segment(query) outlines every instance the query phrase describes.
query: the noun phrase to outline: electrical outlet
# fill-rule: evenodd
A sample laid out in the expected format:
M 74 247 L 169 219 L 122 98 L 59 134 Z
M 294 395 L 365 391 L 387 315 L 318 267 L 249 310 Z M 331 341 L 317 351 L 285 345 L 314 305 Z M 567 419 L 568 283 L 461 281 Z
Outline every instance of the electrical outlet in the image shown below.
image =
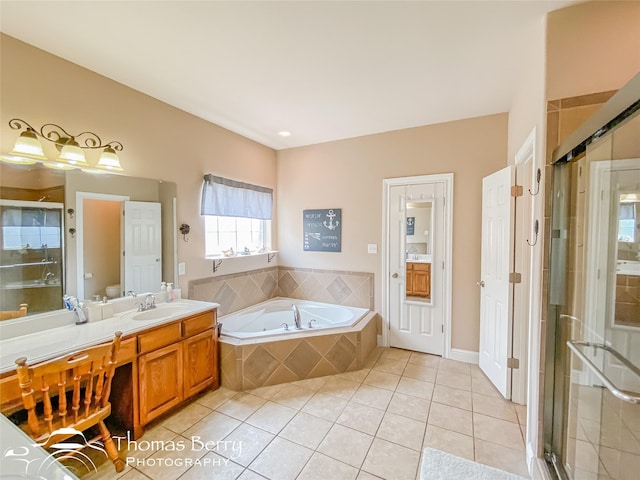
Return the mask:
M 186 273 L 186 264 L 183 262 L 182 262 L 178 264 L 178 274 L 181 275 L 185 275 Z
M 367 252 L 371 254 L 376 254 L 377 252 L 377 244 L 368 244 L 368 247 Z

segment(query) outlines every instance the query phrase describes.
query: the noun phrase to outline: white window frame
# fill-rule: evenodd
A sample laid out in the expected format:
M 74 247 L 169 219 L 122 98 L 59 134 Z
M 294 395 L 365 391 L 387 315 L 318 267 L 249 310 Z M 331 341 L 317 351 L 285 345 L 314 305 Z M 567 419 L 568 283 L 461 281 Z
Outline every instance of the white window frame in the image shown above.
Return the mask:
M 233 255 L 245 255 L 244 250 L 245 245 L 238 245 L 238 238 L 237 221 L 248 220 L 254 222 L 260 222 L 262 237 L 258 245 L 251 245 L 249 255 L 264 253 L 271 250 L 271 220 L 240 217 L 225 217 L 205 215 L 205 257 L 216 257 L 229 255 L 229 248 L 233 248 Z M 213 227 L 212 223 L 222 218 L 229 220 L 233 220 L 237 223 L 235 231 L 231 230 L 226 232 L 231 232 L 235 233 L 235 237 L 234 245 L 220 245 L 220 230 Z

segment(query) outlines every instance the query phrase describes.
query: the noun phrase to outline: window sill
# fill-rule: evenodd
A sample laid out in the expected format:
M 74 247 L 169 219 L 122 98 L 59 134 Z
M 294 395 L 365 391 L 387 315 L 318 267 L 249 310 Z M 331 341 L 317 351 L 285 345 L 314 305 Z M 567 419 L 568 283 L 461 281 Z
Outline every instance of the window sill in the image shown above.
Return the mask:
M 205 256 L 205 259 L 210 260 L 223 260 L 245 258 L 270 257 L 280 252 L 276 250 L 269 250 L 269 251 L 246 254 L 241 253 L 228 256 L 222 254 L 218 255 L 211 255 Z

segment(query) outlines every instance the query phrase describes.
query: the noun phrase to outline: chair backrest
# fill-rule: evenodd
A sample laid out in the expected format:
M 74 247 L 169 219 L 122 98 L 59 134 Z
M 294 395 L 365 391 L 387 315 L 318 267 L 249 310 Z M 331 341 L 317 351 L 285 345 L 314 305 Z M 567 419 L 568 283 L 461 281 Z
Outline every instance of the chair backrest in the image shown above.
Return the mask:
M 28 306 L 26 303 L 20 304 L 20 305 L 18 310 L 0 311 L 0 320 L 4 320 L 22 317 L 27 315 L 27 310 Z
M 32 366 L 27 365 L 27 359 L 23 357 L 16 359 L 17 375 L 22 393 L 23 403 L 28 415 L 27 421 L 30 435 L 36 439 L 44 434 L 50 435 L 54 430 L 60 427 L 84 429 L 92 423 L 85 425 L 91 417 L 104 417 L 105 410 L 110 411 L 109 398 L 112 378 L 116 367 L 118 350 L 120 346 L 121 332 L 116 332 L 112 343 L 92 347 Z M 43 405 L 43 413 L 39 417 L 35 407 L 40 400 Z M 54 417 L 52 401 L 57 396 L 57 413 Z M 33 387 L 34 383 L 40 386 L 40 392 L 35 392 Z M 70 402 L 71 412 L 67 411 Z

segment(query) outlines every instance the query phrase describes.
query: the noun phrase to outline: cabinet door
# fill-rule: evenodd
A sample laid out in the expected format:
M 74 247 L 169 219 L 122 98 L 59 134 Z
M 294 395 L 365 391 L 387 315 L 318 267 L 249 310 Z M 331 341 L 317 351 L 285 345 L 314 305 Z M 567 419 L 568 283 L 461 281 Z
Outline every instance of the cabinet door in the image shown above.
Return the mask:
M 184 366 L 184 397 L 186 398 L 200 391 L 213 383 L 216 372 L 216 358 L 215 341 L 213 329 L 209 330 L 184 340 L 183 344 Z
M 406 289 L 406 295 L 412 295 L 414 290 L 413 272 L 413 268 L 412 263 L 407 263 L 405 264 L 406 270 L 406 281 L 405 285 Z
M 422 264 L 413 269 L 413 294 L 417 296 L 426 297 L 430 297 L 430 264 Z
M 175 343 L 139 357 L 139 383 L 140 393 L 139 397 L 140 407 L 140 423 L 144 425 L 181 402 L 183 398 L 183 366 L 182 343 Z

